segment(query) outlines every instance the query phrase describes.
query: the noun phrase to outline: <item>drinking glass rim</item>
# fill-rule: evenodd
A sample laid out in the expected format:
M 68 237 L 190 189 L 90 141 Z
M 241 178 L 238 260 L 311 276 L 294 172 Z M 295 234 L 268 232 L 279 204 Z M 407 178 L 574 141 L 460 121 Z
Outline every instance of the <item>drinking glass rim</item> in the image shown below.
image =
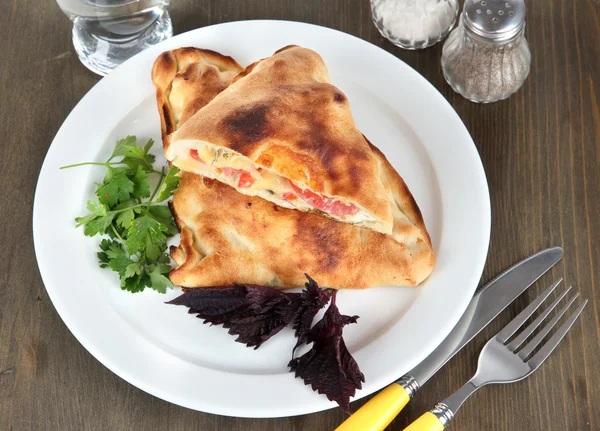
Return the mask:
M 117 4 L 105 4 L 99 5 L 95 2 L 98 0 L 75 0 L 76 2 L 87 5 L 96 7 L 100 6 L 109 8 L 114 7 L 120 7 L 135 3 L 139 3 L 141 1 L 139 0 L 122 0 Z

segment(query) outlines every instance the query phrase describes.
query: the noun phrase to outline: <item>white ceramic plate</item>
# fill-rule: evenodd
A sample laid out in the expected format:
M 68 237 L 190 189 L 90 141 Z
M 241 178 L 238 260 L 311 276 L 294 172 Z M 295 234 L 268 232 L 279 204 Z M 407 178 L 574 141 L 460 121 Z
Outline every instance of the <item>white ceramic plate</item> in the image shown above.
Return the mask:
M 323 396 L 315 393 L 286 369 L 295 340 L 290 329 L 283 331 L 256 351 L 237 343 L 223 328 L 204 325 L 181 307 L 163 304 L 181 293 L 178 288 L 164 296 L 149 290 L 137 295 L 121 291 L 115 273 L 98 268 L 96 254 L 99 238 L 85 238 L 81 229 L 75 229 L 73 218 L 86 213 L 85 201 L 94 195 L 94 182 L 102 179 L 104 168 L 86 167 L 60 171 L 59 166 L 85 161 L 104 161 L 117 139 L 133 133 L 143 140 L 153 137 L 160 144 L 159 121 L 150 74 L 153 61 L 162 51 L 187 45 L 208 48 L 233 57 L 244 66 L 269 55 L 285 45 L 295 44 L 318 50 L 330 70 L 332 82 L 346 93 L 359 129 L 383 151 L 408 184 L 422 211 L 437 254 L 437 264 L 431 277 L 419 288 L 382 287 L 363 291 L 342 291 L 338 296 L 339 309 L 345 314 L 359 314 L 358 324 L 347 326 L 343 337 L 366 377 L 366 382 L 355 398 L 363 397 L 385 386 L 419 363 L 444 339 L 463 313 L 478 284 L 486 258 L 490 231 L 490 205 L 486 178 L 476 149 L 463 123 L 445 99 L 418 73 L 390 54 L 362 40 L 334 30 L 301 23 L 273 21 L 245 21 L 212 26 L 182 34 L 136 56 L 101 81 L 80 101 L 58 132 L 46 156 L 36 190 L 33 217 L 35 249 L 42 277 L 52 302 L 67 326 L 88 351 L 117 375 L 145 391 L 173 403 L 205 412 L 242 417 L 278 417 L 309 413 L 336 406 Z

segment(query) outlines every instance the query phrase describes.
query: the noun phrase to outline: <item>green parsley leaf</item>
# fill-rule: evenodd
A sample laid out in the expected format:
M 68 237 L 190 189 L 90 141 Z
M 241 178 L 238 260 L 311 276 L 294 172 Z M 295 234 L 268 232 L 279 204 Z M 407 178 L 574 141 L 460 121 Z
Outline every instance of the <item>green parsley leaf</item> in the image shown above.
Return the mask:
M 108 266 L 116 272 L 122 277 L 127 277 L 126 272 L 130 265 L 135 264 L 129 257 L 124 254 L 121 254 L 109 259 Z
M 142 166 L 138 166 L 134 176 L 129 178 L 133 181 L 133 197 L 136 199 L 146 198 L 150 196 L 150 187 L 148 181 L 148 174 Z
M 153 145 L 154 144 L 154 140 L 153 139 L 149 139 L 147 143 L 144 147 L 144 152 L 147 154 Z
M 107 267 L 111 260 L 119 258 L 125 256 L 125 252 L 122 246 L 119 242 L 106 239 L 103 239 L 99 246 L 102 251 L 97 254 L 100 262 L 103 264 L 103 267 Z
M 123 156 L 129 151 L 127 147 L 136 145 L 136 136 L 128 136 L 125 138 L 117 141 L 115 147 L 111 156 L 108 161 L 110 161 L 116 157 Z
M 146 150 L 136 145 L 124 145 L 124 150 L 123 155 L 125 156 L 121 162 L 125 164 L 130 168 L 130 170 L 134 171 L 140 166 L 147 171 L 152 171 L 153 169 L 152 165 L 155 160 L 155 156 L 151 154 L 148 154 Z
M 177 174 L 180 170 L 176 167 L 172 165 L 162 183 L 154 202 L 161 202 L 169 198 L 177 187 L 181 178 Z
M 154 244 L 151 240 L 149 236 L 147 239 L 146 249 L 145 253 L 148 260 L 154 260 L 158 259 L 162 251 L 160 246 L 156 244 Z M 166 243 L 164 247 L 166 248 Z
M 101 268 L 105 268 L 109 266 L 108 265 L 109 260 L 110 260 L 105 252 L 108 248 L 110 243 L 107 239 L 103 239 L 99 245 L 101 250 L 104 250 L 102 251 L 97 253 L 97 256 L 99 260 Z
M 115 211 L 120 211 L 117 215 L 116 221 L 117 225 L 125 229 L 129 229 L 132 222 L 135 217 L 136 210 L 140 210 L 140 207 L 136 208 L 130 208 L 138 205 L 134 199 L 130 199 L 120 204 L 115 207 Z
M 147 246 L 148 239 L 158 246 L 166 245 L 167 238 L 164 233 L 167 231 L 167 227 L 149 215 L 142 215 L 133 221 L 128 231 L 128 237 L 125 243 L 126 248 L 129 253 L 135 253 L 139 251 L 143 251 Z
M 118 237 L 113 229 L 111 228 L 112 229 L 107 229 L 105 233 L 111 240 L 117 240 L 118 238 Z M 111 224 L 114 228 L 115 225 L 111 223 Z
M 123 275 L 121 275 L 125 278 L 129 278 L 132 277 L 136 275 L 140 275 L 141 273 L 141 269 L 139 263 L 135 262 L 133 262 L 127 266 Z
M 125 229 L 129 228 L 132 222 L 135 217 L 135 214 L 133 209 L 127 209 L 127 210 L 120 212 L 117 217 L 116 222 L 118 225 Z
M 152 171 L 152 164 L 154 161 L 154 155 L 147 155 L 144 159 L 125 157 L 122 162 L 128 166 L 129 170 L 135 171 L 139 165 L 140 166 L 149 172 Z
M 136 275 L 132 277 L 128 278 L 121 278 L 121 289 L 126 290 L 130 292 L 135 293 L 143 291 L 145 287 L 149 287 L 152 284 L 150 278 L 146 273 L 141 275 Z
M 143 159 L 146 154 L 146 153 L 143 148 L 138 146 L 135 144 L 131 145 L 124 145 L 124 148 L 127 150 L 122 154 L 126 157 L 134 158 Z
M 114 214 L 110 213 L 103 217 L 98 217 L 90 221 L 85 224 L 84 233 L 87 236 L 94 236 L 98 234 L 104 234 L 112 222 L 113 218 L 114 218 Z
M 163 222 L 167 220 L 172 219 L 172 215 L 170 210 L 168 206 L 162 205 L 153 205 L 149 207 L 149 213 L 160 222 Z
M 109 207 L 114 206 L 118 203 L 129 199 L 133 191 L 134 183 L 124 174 L 117 174 L 109 182 L 98 188 L 96 193 L 100 202 L 109 205 Z
M 149 214 L 153 216 L 156 220 L 165 225 L 167 228 L 166 234 L 170 237 L 178 233 L 178 230 L 170 210 L 168 206 L 160 205 L 153 205 L 149 207 Z
M 98 216 L 92 214 L 87 216 L 81 217 L 76 217 L 75 220 L 77 224 L 76 223 L 76 228 L 89 222 L 93 220 Z
M 103 182 L 105 184 L 111 181 L 114 176 L 123 173 L 125 173 L 130 169 L 126 167 L 120 167 L 108 166 L 106 175 L 105 176 Z
M 172 288 L 173 284 L 167 277 L 171 269 L 170 265 L 158 264 L 149 274 L 150 279 L 151 283 L 150 287 L 155 290 L 161 293 L 166 293 L 166 288 Z
M 122 246 L 118 241 L 114 240 L 108 242 L 108 249 L 104 250 L 107 255 L 109 259 L 113 259 L 117 258 L 121 256 L 126 256 L 125 251 Z
M 170 261 L 171 261 L 169 253 L 163 253 L 157 258 L 157 262 L 163 264 L 168 264 L 170 269 Z
M 133 261 L 130 256 L 128 256 L 120 242 L 116 241 L 109 241 L 105 239 L 101 242 L 100 247 L 103 253 L 98 253 L 98 257 L 101 263 L 109 267 L 119 274 L 123 278 L 127 278 L 140 273 L 139 263 Z
M 117 247 L 117 248 L 121 245 L 115 241 L 110 241 L 106 239 L 103 239 L 99 245 L 100 249 L 105 252 L 111 249 L 111 247 Z
M 99 201 L 89 200 L 86 206 L 91 214 L 76 218 L 77 226 L 85 225 L 84 234 L 88 236 L 107 235 L 99 244 L 98 260 L 100 268 L 110 268 L 119 274 L 121 289 L 132 292 L 139 292 L 148 287 L 162 293 L 173 286 L 168 277 L 171 270 L 169 254 L 167 250 L 167 238 L 178 232 L 168 207 L 156 204 L 169 198 L 179 183 L 178 168 L 172 167 L 156 186 L 155 190 L 151 194 L 149 176 L 157 173 L 152 165 L 156 158 L 149 152 L 155 142 L 151 139 L 142 147 L 137 145 L 136 136 L 130 136 L 117 141 L 111 156 L 104 165 L 107 169 L 102 185 L 98 184 L 96 194 Z M 71 167 L 99 163 L 87 162 L 68 166 Z M 119 156 L 121 161 L 114 161 Z
M 96 216 L 106 216 L 107 214 L 107 208 L 103 205 L 97 202 L 88 199 L 87 204 L 87 208 L 90 212 Z

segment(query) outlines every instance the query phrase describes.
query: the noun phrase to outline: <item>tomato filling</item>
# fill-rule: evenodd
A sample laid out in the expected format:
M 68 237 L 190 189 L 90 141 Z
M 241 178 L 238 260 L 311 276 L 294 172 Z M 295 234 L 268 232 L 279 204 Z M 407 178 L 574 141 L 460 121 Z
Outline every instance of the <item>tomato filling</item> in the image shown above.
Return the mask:
M 238 184 L 238 188 L 248 188 L 252 186 L 255 181 L 254 177 L 247 171 L 242 170 L 241 173 Z
M 228 176 L 233 176 L 239 174 L 238 187 L 241 188 L 249 188 L 254 184 L 255 180 L 253 176 L 247 171 L 241 169 L 237 169 L 228 167 L 221 167 L 216 169 L 217 174 L 223 173 Z M 200 158 L 197 150 L 193 149 L 189 153 L 190 157 L 199 162 L 205 164 L 205 162 Z
M 357 214 L 360 208 L 352 204 L 345 204 L 339 200 L 322 196 L 307 189 L 303 190 L 295 185 L 292 181 L 288 181 L 295 192 L 284 192 L 281 197 L 288 201 L 297 200 L 299 197 L 313 207 L 326 213 L 336 216 L 345 216 Z M 249 171 L 228 167 L 222 166 L 216 169 L 217 173 L 222 173 L 230 177 L 239 176 L 237 187 L 242 189 L 251 187 L 256 180 Z M 206 164 L 200 157 L 197 150 L 193 149 L 189 153 L 191 158 L 201 163 Z
M 201 163 L 205 163 L 199 156 L 198 151 L 194 149 L 191 149 L 189 155 L 195 160 Z
M 232 176 L 236 174 L 237 172 L 241 172 L 241 170 L 233 169 L 235 168 L 225 167 L 224 166 L 220 168 L 224 174 L 228 176 Z
M 223 173 L 228 176 L 233 176 L 239 174 L 239 178 L 237 188 L 249 188 L 254 184 L 255 180 L 249 172 L 241 169 L 237 169 L 228 167 L 220 167 Z
M 290 181 L 291 186 L 301 199 L 316 208 L 322 211 L 335 216 L 344 216 L 358 214 L 359 208 L 352 204 L 345 204 L 338 200 L 331 198 L 323 197 L 307 189 L 303 190 L 298 187 Z

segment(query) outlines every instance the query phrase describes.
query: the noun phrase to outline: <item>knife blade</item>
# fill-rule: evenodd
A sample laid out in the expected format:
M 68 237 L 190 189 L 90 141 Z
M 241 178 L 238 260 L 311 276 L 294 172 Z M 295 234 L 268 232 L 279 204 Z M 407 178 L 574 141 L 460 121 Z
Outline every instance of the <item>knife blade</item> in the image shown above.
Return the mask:
M 462 317 L 442 343 L 422 362 L 398 380 L 384 389 L 339 426 L 335 431 L 383 431 L 420 388 L 425 383 L 445 364 L 523 292 L 563 258 L 563 250 L 559 247 L 553 247 L 537 253 L 511 267 L 496 277 L 475 294 Z
M 510 304 L 558 262 L 563 258 L 563 250 L 559 247 L 554 247 L 540 252 L 523 260 L 502 273 L 487 284 L 478 292 L 474 296 L 460 320 L 443 342 L 422 362 L 406 374 L 413 377 L 420 386 L 427 382 L 438 370 L 482 330 Z

